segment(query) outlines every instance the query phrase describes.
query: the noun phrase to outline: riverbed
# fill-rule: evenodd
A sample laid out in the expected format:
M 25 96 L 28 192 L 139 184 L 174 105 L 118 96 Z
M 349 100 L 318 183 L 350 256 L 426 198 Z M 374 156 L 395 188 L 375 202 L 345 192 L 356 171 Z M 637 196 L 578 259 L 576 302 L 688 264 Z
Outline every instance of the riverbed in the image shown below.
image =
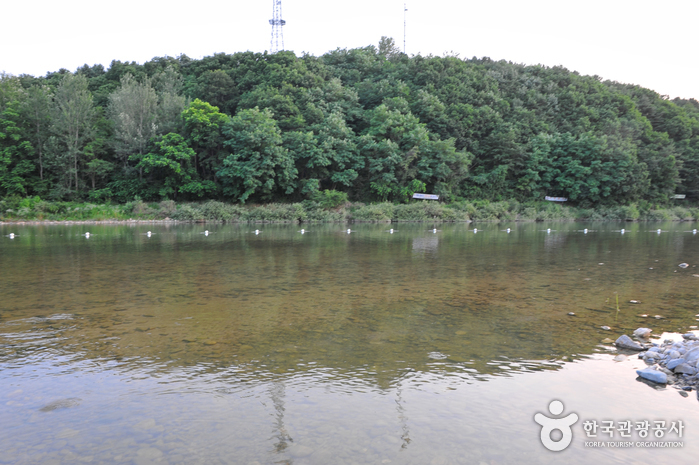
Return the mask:
M 662 339 L 692 330 L 698 324 L 699 240 L 693 223 L 503 223 L 489 224 L 309 225 L 243 225 L 3 225 L 0 229 L 0 450 L 0 463 L 140 463 L 342 464 L 559 463 L 640 463 L 693 459 L 699 452 L 699 421 L 696 391 L 683 398 L 677 389 L 637 381 L 635 370 L 646 365 L 634 356 L 616 363 L 614 344 L 601 342 L 645 326 Z M 547 408 L 555 398 L 578 417 L 569 447 L 553 453 L 543 446 L 534 414 L 556 417 Z M 641 437 L 635 423 L 649 422 L 651 439 Z M 618 425 L 627 420 L 634 424 L 626 438 Z M 595 438 L 582 424 L 600 424 Z M 681 435 L 671 429 L 672 424 L 684 426 Z M 665 430 L 651 428 L 664 420 Z M 603 432 L 603 421 L 614 425 Z

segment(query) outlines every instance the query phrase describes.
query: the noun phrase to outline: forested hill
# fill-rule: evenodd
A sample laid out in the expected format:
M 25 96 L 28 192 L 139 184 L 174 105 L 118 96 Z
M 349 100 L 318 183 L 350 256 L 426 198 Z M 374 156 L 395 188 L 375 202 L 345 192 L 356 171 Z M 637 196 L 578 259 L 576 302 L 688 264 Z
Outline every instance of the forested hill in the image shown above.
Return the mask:
M 667 204 L 675 194 L 686 194 L 689 201 L 699 200 L 699 101 L 670 100 L 649 89 L 583 76 L 560 67 L 531 66 L 476 58 L 405 56 L 385 37 L 378 48 L 339 49 L 320 56 L 296 56 L 291 52 L 218 54 L 195 61 L 185 56 L 157 58 L 143 64 L 113 61 L 109 68 L 85 65 L 74 73 L 62 70 L 43 77 L 0 75 L 0 197 L 33 196 L 49 199 L 84 199 L 96 201 L 225 199 L 244 202 L 299 201 L 327 189 L 345 191 L 354 200 L 404 200 L 413 192 L 437 193 L 445 200 L 474 199 L 540 200 L 545 195 L 568 197 L 570 202 L 583 206 L 622 203 Z

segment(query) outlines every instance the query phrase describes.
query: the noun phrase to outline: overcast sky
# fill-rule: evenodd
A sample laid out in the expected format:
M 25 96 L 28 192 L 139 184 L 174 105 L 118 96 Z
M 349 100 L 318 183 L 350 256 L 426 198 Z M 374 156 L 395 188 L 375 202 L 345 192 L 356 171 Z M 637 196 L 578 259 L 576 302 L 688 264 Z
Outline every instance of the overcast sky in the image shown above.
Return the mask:
M 403 47 L 403 3 L 407 4 L 407 54 L 442 55 L 446 52 L 458 53 L 462 57 L 487 57 L 528 64 L 560 65 L 580 73 L 645 86 L 670 97 L 699 98 L 698 39 L 695 26 L 699 13 L 699 0 L 648 1 L 644 0 L 498 0 L 482 1 L 422 0 L 356 0 L 343 2 L 322 0 L 282 0 L 285 49 L 318 55 L 337 48 L 355 48 L 377 43 L 382 35 L 393 37 Z M 195 59 L 219 52 L 262 51 L 270 49 L 273 0 L 186 1 L 124 0 L 117 2 L 96 2 L 92 0 L 38 0 L 31 2 L 6 0 L 2 5 L 2 42 L 0 46 L 0 72 L 40 75 L 63 68 L 73 71 L 81 65 L 102 63 L 106 68 L 113 59 L 143 63 L 156 56 L 185 54 Z

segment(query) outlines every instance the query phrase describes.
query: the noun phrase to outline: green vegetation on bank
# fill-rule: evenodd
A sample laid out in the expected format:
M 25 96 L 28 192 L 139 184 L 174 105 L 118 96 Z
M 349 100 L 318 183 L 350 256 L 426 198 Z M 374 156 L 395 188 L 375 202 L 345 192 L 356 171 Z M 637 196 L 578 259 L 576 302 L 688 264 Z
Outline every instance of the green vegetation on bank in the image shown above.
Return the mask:
M 429 215 L 412 206 L 381 207 L 380 202 L 405 203 L 413 192 L 436 193 L 446 202 L 436 216 L 458 219 L 462 212 L 474 218 L 467 205 L 477 199 L 496 205 L 511 198 L 533 210 L 507 210 L 510 215 L 531 217 L 546 209 L 531 204 L 547 195 L 568 197 L 570 206 L 600 212 L 635 204 L 642 219 L 647 205 L 672 209 L 674 194 L 686 194 L 688 204 L 699 202 L 699 101 L 667 98 L 647 89 L 580 75 L 561 67 L 529 66 L 484 58 L 463 59 L 453 56 L 406 56 L 388 39 L 383 37 L 378 47 L 333 50 L 321 56 L 295 56 L 292 52 L 218 54 L 197 60 L 184 56 L 155 58 L 143 64 L 115 61 L 108 67 L 86 65 L 73 72 L 63 69 L 43 77 L 0 75 L 0 198 L 43 198 L 55 203 L 82 202 L 86 205 L 123 204 L 122 215 L 133 202 L 179 202 L 182 215 L 198 215 L 198 206 L 187 207 L 182 203 L 214 201 L 239 204 L 226 215 L 244 218 L 250 204 L 304 205 L 302 210 L 318 220 L 330 215 L 306 206 L 325 191 L 343 193 L 350 201 L 368 203 L 345 212 L 350 216 L 403 219 Z
M 146 202 L 139 200 L 117 205 L 62 201 L 45 201 L 38 198 L 23 198 L 13 197 L 0 201 L 0 221 L 8 222 L 25 221 L 107 221 L 144 220 L 217 221 L 237 223 L 387 222 L 439 222 L 562 221 L 588 220 L 593 221 L 699 221 L 699 208 L 676 207 L 661 209 L 651 209 L 649 205 L 612 206 L 587 209 L 544 202 L 519 202 L 515 200 L 492 202 L 487 200 L 471 202 L 464 201 L 447 204 L 429 201 L 417 201 L 406 204 L 386 202 L 365 204 L 360 202 L 325 203 L 315 200 L 307 200 L 296 203 L 272 203 L 260 205 L 244 205 L 214 201 L 176 203 L 170 200 L 155 202 Z

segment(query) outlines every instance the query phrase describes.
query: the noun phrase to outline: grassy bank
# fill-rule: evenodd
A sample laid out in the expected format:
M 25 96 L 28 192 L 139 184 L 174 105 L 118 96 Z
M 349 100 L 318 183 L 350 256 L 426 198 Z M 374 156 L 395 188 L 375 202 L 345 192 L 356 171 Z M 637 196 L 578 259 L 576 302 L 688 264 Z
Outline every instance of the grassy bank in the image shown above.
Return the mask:
M 135 201 L 122 204 L 102 204 L 71 202 L 50 202 L 35 197 L 26 199 L 11 198 L 0 201 L 0 221 L 8 222 L 23 221 L 116 221 L 139 220 L 218 221 L 237 223 L 302 223 L 325 222 L 457 222 L 473 221 L 481 222 L 520 221 L 686 221 L 699 220 L 699 207 L 693 206 L 662 208 L 635 205 L 586 209 L 547 202 L 520 203 L 514 200 L 497 202 L 481 201 L 466 201 L 449 204 L 444 204 L 432 201 L 416 201 L 406 204 L 397 204 L 386 202 L 369 204 L 345 202 L 338 205 L 312 201 L 285 204 L 277 203 L 258 205 L 244 205 L 210 201 L 199 203 L 176 203 L 172 201 L 153 203 Z

